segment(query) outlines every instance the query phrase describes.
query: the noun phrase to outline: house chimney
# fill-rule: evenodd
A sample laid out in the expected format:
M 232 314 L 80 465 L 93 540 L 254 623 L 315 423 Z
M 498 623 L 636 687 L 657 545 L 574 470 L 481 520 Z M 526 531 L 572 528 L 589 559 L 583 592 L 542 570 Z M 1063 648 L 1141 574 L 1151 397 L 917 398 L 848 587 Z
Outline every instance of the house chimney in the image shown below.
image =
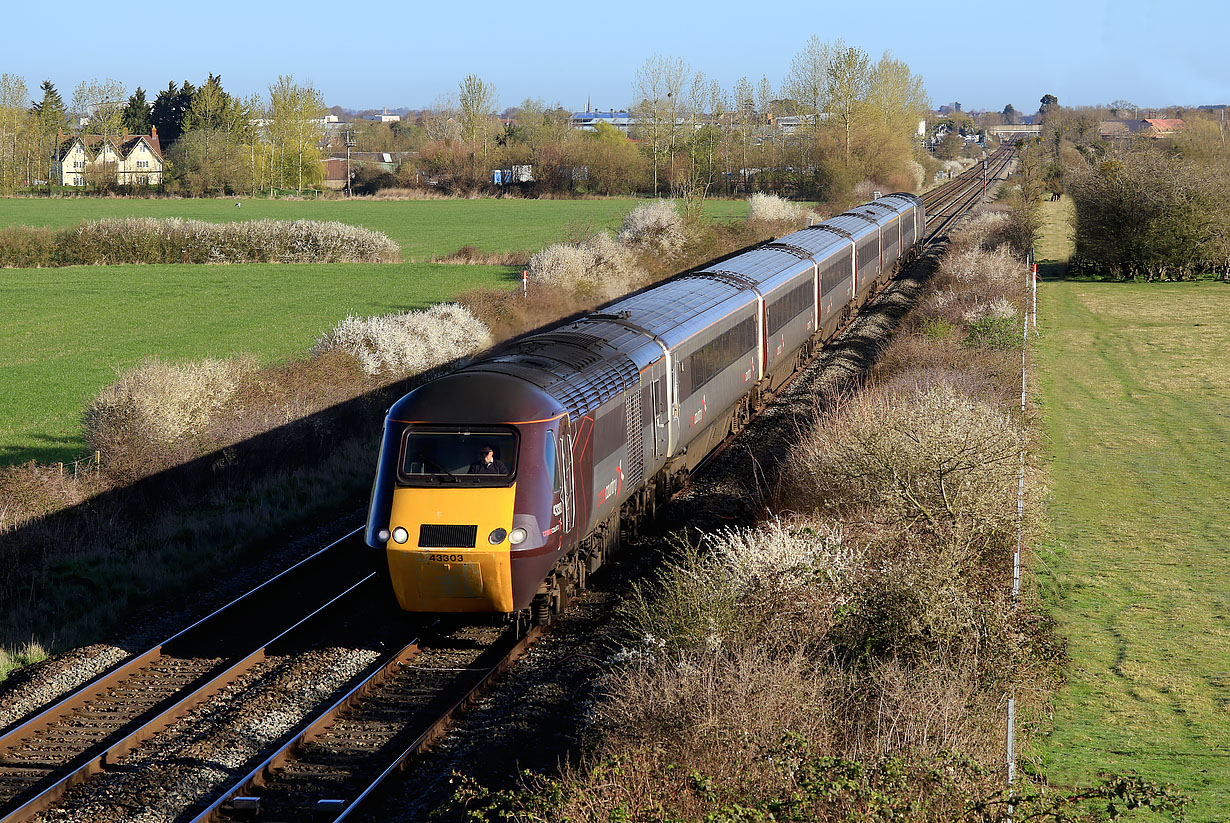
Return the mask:
M 156 126 L 155 126 L 151 124 L 151 135 L 152 139 L 157 137 L 157 133 Z

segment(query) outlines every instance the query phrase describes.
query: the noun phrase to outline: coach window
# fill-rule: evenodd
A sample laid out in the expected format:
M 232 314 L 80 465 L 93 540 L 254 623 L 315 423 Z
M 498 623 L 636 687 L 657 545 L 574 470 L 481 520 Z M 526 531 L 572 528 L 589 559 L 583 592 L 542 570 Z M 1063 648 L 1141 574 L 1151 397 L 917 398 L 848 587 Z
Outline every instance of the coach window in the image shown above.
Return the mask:
M 547 429 L 546 434 L 544 454 L 544 460 L 553 492 L 559 492 L 559 487 L 557 465 L 557 451 L 554 433 L 551 429 Z

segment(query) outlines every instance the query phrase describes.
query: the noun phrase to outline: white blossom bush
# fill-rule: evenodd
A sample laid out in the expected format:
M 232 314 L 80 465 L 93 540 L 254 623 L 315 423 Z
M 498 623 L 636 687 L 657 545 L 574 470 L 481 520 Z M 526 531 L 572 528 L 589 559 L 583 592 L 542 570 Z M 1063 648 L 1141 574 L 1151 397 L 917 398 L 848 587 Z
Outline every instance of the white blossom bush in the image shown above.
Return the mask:
M 235 263 L 258 262 L 308 263 L 317 262 L 397 262 L 400 258 L 400 247 L 384 234 L 340 222 L 264 220 L 216 223 L 178 218 L 139 218 L 109 218 L 83 223 L 62 233 L 57 242 L 61 265 L 101 265 L 133 263 Z
M 638 206 L 626 215 L 617 236 L 618 241 L 624 246 L 644 252 L 654 252 L 673 257 L 683 249 L 686 239 L 683 218 L 679 213 L 673 200 L 654 200 Z
M 1024 264 L 1015 258 L 1007 248 L 999 247 L 992 251 L 987 251 L 979 247 L 972 247 L 949 253 L 941 262 L 940 273 L 961 284 L 985 283 L 1005 289 L 1017 289 L 1026 275 Z
M 557 244 L 541 250 L 532 256 L 528 266 L 529 276 L 535 286 L 564 291 L 576 296 L 593 299 L 606 299 L 624 294 L 641 284 L 646 277 L 636 264 L 636 252 L 606 234 L 599 233 L 578 244 Z
M 395 377 L 408 376 L 473 353 L 489 345 L 492 341 L 490 330 L 466 308 L 456 303 L 437 304 L 424 311 L 403 312 L 371 317 L 348 316 L 319 338 L 312 351 L 317 354 L 329 351 L 342 351 L 355 356 L 365 374 Z
M 799 222 L 808 218 L 809 211 L 805 205 L 786 200 L 776 195 L 761 193 L 755 193 L 748 198 L 749 210 L 747 218 L 749 222 L 765 222 L 769 223 L 790 222 Z
M 1011 231 L 1011 216 L 1006 212 L 985 212 L 964 220 L 949 234 L 950 249 L 961 250 L 968 248 L 980 248 L 986 251 L 991 251 L 1006 243 L 1006 234 Z
M 209 358 L 181 365 L 172 364 L 157 358 L 150 358 L 120 375 L 116 382 L 102 389 L 87 408 L 85 419 L 86 436 L 91 445 L 105 451 L 115 443 L 139 441 L 160 446 L 172 444 L 205 428 L 216 411 L 230 402 L 245 378 L 255 370 L 255 363 L 248 358 L 218 359 Z
M 781 593 L 792 588 L 809 584 L 821 578 L 831 582 L 855 566 L 858 561 L 857 549 L 846 545 L 840 526 L 828 521 L 803 521 L 785 522 L 775 517 L 755 528 L 725 529 L 710 535 L 707 543 L 735 591 L 742 597 L 756 591 Z

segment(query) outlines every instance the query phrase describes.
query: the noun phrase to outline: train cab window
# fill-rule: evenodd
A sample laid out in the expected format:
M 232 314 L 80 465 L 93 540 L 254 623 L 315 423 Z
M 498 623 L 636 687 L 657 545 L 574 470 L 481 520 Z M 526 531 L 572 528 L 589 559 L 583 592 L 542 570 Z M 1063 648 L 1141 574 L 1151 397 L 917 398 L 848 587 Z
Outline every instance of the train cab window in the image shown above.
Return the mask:
M 544 452 L 544 465 L 548 474 L 553 492 L 558 492 L 560 489 L 559 476 L 557 469 L 557 447 L 554 432 L 549 429 L 546 432 Z
M 503 486 L 511 482 L 516 474 L 518 438 L 512 429 L 455 430 L 410 428 L 403 434 L 399 480 L 408 485 L 429 486 L 454 484 L 472 486 Z

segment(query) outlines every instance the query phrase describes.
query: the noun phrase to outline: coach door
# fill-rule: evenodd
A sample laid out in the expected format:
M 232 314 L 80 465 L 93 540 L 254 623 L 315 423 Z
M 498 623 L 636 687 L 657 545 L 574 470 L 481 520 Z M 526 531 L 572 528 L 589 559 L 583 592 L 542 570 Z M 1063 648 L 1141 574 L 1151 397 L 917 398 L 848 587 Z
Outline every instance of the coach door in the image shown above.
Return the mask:
M 658 459 L 663 459 L 669 454 L 669 441 L 671 412 L 669 402 L 667 382 L 670 378 L 669 371 L 654 369 L 658 373 L 652 380 L 650 387 L 653 422 L 654 456 Z
M 575 510 L 575 497 L 573 456 L 571 427 L 567 417 L 561 421 L 559 450 L 560 458 L 562 518 L 563 530 L 565 534 L 570 534 L 574 528 Z

